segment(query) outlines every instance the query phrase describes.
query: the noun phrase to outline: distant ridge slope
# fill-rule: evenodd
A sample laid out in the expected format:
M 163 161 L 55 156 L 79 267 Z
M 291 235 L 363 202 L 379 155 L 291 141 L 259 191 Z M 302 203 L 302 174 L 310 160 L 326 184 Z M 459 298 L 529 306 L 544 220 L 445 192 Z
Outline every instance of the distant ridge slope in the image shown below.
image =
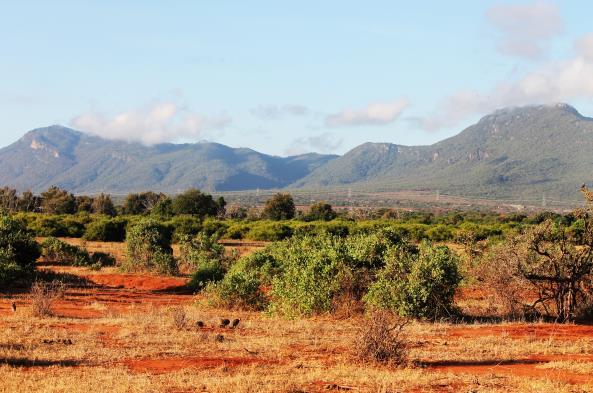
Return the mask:
M 115 192 L 126 192 L 148 190 L 175 192 L 194 187 L 210 191 L 223 191 L 255 189 L 281 188 L 303 177 L 319 166 L 335 158 L 331 155 L 310 154 L 288 157 L 279 157 L 262 154 L 246 148 L 232 148 L 216 143 L 176 144 L 164 144 L 148 147 L 141 144 L 107 140 L 60 126 L 52 126 L 31 131 L 15 143 L 0 150 L 0 184 L 13 186 L 20 190 L 31 189 L 37 192 L 46 189 L 51 185 L 57 185 L 78 193 Z
M 467 128 L 457 135 L 432 145 L 415 147 L 381 143 L 366 143 L 321 167 L 294 183 L 292 187 L 309 188 L 344 186 L 355 186 L 373 191 L 388 190 L 437 190 L 457 195 L 482 197 L 527 199 L 560 198 L 578 199 L 578 186 L 593 179 L 593 119 L 582 116 L 577 110 L 566 104 L 556 104 L 502 109 L 484 117 L 477 123 Z
M 115 193 L 149 190 L 173 193 L 192 187 L 210 191 L 236 191 L 260 189 L 310 189 L 348 187 L 373 191 L 429 190 L 463 196 L 536 201 L 544 198 L 578 200 L 578 186 L 593 179 L 593 119 L 585 117 L 568 104 L 557 104 L 503 109 L 486 116 L 457 135 L 429 146 L 405 146 L 388 143 L 364 143 L 340 157 L 313 153 L 289 157 L 270 156 L 245 148 L 233 148 L 215 143 L 143 145 L 103 139 L 60 126 L 53 126 L 30 131 L 18 141 L 0 150 L 0 184 L 37 191 L 45 190 L 51 185 L 57 185 L 78 193 L 110 192 Z

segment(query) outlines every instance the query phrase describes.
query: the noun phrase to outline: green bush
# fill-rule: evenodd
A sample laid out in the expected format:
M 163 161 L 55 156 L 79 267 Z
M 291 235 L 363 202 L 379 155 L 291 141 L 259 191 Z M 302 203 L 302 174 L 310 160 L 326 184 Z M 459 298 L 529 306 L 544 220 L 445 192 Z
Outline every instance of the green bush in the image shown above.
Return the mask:
M 453 233 L 450 227 L 442 224 L 437 224 L 439 225 L 431 226 L 425 233 L 426 237 L 431 241 L 437 242 L 441 242 L 453 239 Z
M 249 255 L 242 257 L 231 266 L 229 270 L 229 274 L 241 273 L 246 275 L 251 274 L 255 275 L 261 284 L 265 286 L 271 286 L 274 277 L 278 276 L 281 272 L 282 268 L 276 257 L 273 254 L 274 245 L 272 245 L 263 250 L 256 251 Z
M 263 222 L 258 222 L 252 227 L 246 235 L 248 239 L 260 241 L 279 241 L 291 237 L 293 233 L 293 229 L 288 225 L 283 223 Z
M 394 311 L 404 316 L 433 319 L 450 316 L 453 306 L 453 296 L 461 278 L 458 267 L 458 259 L 446 246 L 434 246 L 424 241 L 420 246 L 418 253 L 413 253 L 398 247 L 393 248 L 386 259 L 386 265 L 378 274 L 377 280 L 370 288 L 364 300 L 372 307 Z
M 229 272 L 222 281 L 215 283 L 209 284 L 206 289 L 209 301 L 212 305 L 231 309 L 252 310 L 260 310 L 264 309 L 267 303 L 265 296 L 260 287 L 260 283 L 258 279 L 254 274 L 250 274 L 243 272 Z
M 331 311 L 333 304 L 334 296 L 340 292 L 340 283 L 341 273 L 345 267 L 346 254 L 341 239 L 327 235 L 315 236 L 294 237 L 285 241 L 275 252 L 281 262 L 282 268 L 281 274 L 273 279 L 270 308 L 272 312 L 291 317 L 302 315 L 309 315 Z
M 173 240 L 178 243 L 183 237 L 188 236 L 194 236 L 199 233 L 202 229 L 202 223 L 200 219 L 196 217 L 188 215 L 182 215 L 174 217 L 170 220 L 165 223 L 172 230 L 173 234 Z
M 93 222 L 88 225 L 83 237 L 86 240 L 92 241 L 115 242 L 120 242 L 125 241 L 127 220 L 119 218 L 102 218 Z
M 216 259 L 206 260 L 201 261 L 197 268 L 191 276 L 191 279 L 188 285 L 191 288 L 195 290 L 200 291 L 205 288 L 208 284 L 219 281 L 223 279 L 225 275 L 225 270 L 223 266 L 220 261 Z
M 210 264 L 214 260 L 220 262 L 225 258 L 224 253 L 224 247 L 218 243 L 218 238 L 214 235 L 210 236 L 203 232 L 199 232 L 195 237 L 184 236 L 180 239 L 179 246 L 180 250 L 179 263 L 179 267 L 183 270 L 191 271 L 192 272 L 201 267 L 201 265 Z
M 12 283 L 17 280 L 30 278 L 35 270 L 35 262 L 40 255 L 40 249 L 38 244 L 24 225 L 20 222 L 7 215 L 0 215 L 0 284 L 5 285 Z
M 122 265 L 122 269 L 129 271 L 151 271 L 162 274 L 173 274 L 177 272 L 177 265 L 172 253 L 171 242 L 171 231 L 168 227 L 153 219 L 148 218 L 140 221 L 129 228 L 127 234 L 127 257 Z
M 47 237 L 42 244 L 42 255 L 46 261 L 56 263 L 75 266 L 86 266 L 91 264 L 91 258 L 88 252 L 81 247 L 69 244 L 54 237 Z

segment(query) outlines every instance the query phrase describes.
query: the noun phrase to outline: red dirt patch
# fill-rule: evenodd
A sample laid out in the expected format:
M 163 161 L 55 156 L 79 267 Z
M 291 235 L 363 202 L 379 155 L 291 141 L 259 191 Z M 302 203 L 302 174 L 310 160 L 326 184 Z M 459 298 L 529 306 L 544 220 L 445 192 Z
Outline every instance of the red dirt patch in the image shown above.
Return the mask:
M 547 339 L 552 338 L 562 340 L 587 339 L 593 340 L 593 326 L 589 325 L 549 324 L 516 324 L 512 325 L 498 325 L 494 326 L 482 325 L 477 325 L 474 327 L 454 327 L 445 332 L 448 337 L 475 337 L 498 336 L 503 335 L 512 338 L 522 338 L 529 337 L 541 339 Z
M 593 383 L 593 376 L 556 369 L 548 369 L 538 368 L 537 366 L 551 361 L 566 360 L 582 361 L 583 360 L 593 360 L 593 355 L 587 355 L 583 356 L 535 356 L 520 360 L 502 361 L 461 361 L 439 362 L 427 366 L 433 370 L 457 374 L 486 375 L 525 377 L 551 380 L 571 384 L 586 384 Z
M 109 287 L 133 289 L 151 291 L 155 291 L 171 289 L 181 287 L 187 283 L 187 279 L 174 277 L 165 277 L 130 274 L 110 274 L 99 273 L 95 274 L 83 274 L 80 276 L 98 285 Z
M 222 367 L 236 367 L 248 365 L 268 365 L 278 363 L 270 360 L 245 357 L 181 357 L 177 358 L 153 359 L 133 359 L 125 360 L 123 363 L 131 372 L 142 373 L 161 374 L 189 368 L 210 369 Z

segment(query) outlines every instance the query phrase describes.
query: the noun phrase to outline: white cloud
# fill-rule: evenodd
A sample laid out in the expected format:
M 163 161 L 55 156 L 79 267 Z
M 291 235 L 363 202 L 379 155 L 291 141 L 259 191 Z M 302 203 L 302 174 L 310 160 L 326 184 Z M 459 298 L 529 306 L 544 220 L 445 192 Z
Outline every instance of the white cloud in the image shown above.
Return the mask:
M 335 114 L 328 115 L 325 120 L 325 124 L 330 127 L 353 126 L 383 125 L 391 123 L 397 119 L 400 115 L 408 106 L 409 102 L 403 98 L 392 102 L 373 103 L 362 109 L 347 109 Z
M 334 134 L 326 132 L 318 135 L 298 138 L 293 141 L 289 147 L 285 150 L 285 154 L 290 155 L 295 155 L 313 152 L 324 153 L 333 153 L 343 144 L 343 140 L 335 136 Z
M 443 100 L 432 115 L 422 118 L 412 119 L 419 123 L 420 127 L 430 131 L 455 125 L 470 115 L 483 114 L 503 107 L 539 104 L 548 104 L 571 101 L 576 99 L 593 98 L 593 33 L 582 37 L 576 41 L 573 56 L 565 60 L 549 62 L 542 65 L 521 77 L 515 80 L 501 82 L 488 92 L 481 92 L 470 90 L 456 92 Z
M 533 59 L 541 57 L 544 53 L 548 42 L 562 32 L 564 24 L 557 6 L 548 2 L 538 1 L 533 3 L 517 4 L 499 4 L 492 7 L 485 13 L 488 19 L 498 31 L 500 35 L 500 40 L 498 44 L 498 50 L 504 54 Z
M 219 130 L 231 124 L 231 118 L 226 114 L 212 117 L 200 115 L 181 107 L 176 102 L 160 102 L 137 109 L 119 113 L 112 116 L 97 112 L 88 112 L 75 117 L 71 121 L 71 125 L 81 130 L 109 139 L 122 140 L 132 142 L 139 142 L 149 145 L 167 142 L 171 142 L 188 139 L 193 140 L 203 138 L 208 131 Z
M 251 113 L 255 116 L 265 120 L 279 119 L 287 115 L 296 116 L 303 116 L 309 114 L 309 109 L 305 106 L 301 105 L 288 104 L 281 106 L 274 105 L 260 106 L 251 110 Z

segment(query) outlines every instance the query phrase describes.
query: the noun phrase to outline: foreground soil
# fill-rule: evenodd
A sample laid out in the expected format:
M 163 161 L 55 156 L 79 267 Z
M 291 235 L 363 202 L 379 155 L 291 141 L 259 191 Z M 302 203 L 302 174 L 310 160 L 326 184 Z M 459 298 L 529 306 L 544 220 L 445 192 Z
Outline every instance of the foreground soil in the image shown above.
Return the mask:
M 51 318 L 32 317 L 30 300 L 26 294 L 3 295 L 0 299 L 0 392 L 312 392 L 341 391 L 364 392 L 424 392 L 428 391 L 503 392 L 574 392 L 593 391 L 593 326 L 518 323 L 465 325 L 414 323 L 407 326 L 407 338 L 410 347 L 409 366 L 397 368 L 364 363 L 357 358 L 357 331 L 364 322 L 359 316 L 342 319 L 326 317 L 287 321 L 263 314 L 213 309 L 207 306 L 207 300 L 186 291 L 184 278 L 126 274 L 108 268 L 97 272 L 81 268 L 42 266 L 41 268 L 65 275 L 71 283 L 64 298 L 54 303 Z M 219 327 L 220 318 L 241 319 L 235 329 Z M 13 314 L 11 303 L 16 302 L 17 310 Z

